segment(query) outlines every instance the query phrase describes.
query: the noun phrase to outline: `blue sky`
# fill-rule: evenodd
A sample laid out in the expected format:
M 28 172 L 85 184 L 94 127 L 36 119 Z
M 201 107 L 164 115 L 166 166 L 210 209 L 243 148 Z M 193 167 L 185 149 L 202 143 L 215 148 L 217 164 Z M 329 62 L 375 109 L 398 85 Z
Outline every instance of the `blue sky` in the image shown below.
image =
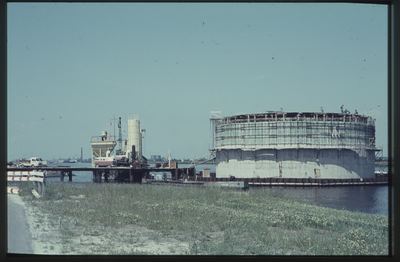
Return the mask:
M 45 159 L 79 157 L 82 146 L 85 158 L 90 158 L 90 141 L 92 136 L 100 135 L 103 130 L 114 134 L 114 126 L 110 126 L 113 117 L 122 117 L 123 135 L 127 135 L 127 115 L 139 115 L 144 134 L 143 153 L 148 159 L 152 155 L 167 156 L 169 148 L 174 158 L 192 158 L 207 154 L 212 144 L 210 130 L 210 111 L 222 111 L 222 116 L 280 110 L 291 112 L 318 112 L 322 106 L 325 112 L 340 112 L 340 106 L 376 118 L 376 142 L 384 146 L 384 156 L 387 151 L 387 7 L 382 5 L 344 4 L 257 4 L 125 3 L 106 4 L 96 3 L 8 3 L 8 58 L 8 160 L 25 157 L 38 156 Z

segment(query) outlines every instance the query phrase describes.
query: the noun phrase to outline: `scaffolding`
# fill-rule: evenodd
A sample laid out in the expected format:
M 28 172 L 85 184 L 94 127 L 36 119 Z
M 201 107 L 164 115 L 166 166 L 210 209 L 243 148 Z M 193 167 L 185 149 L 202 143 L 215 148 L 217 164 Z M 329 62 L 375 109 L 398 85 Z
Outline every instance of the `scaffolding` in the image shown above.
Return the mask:
M 281 178 L 346 178 L 358 179 L 374 177 L 374 153 L 379 149 L 375 149 L 375 119 L 357 114 L 343 113 L 328 113 L 322 112 L 303 113 L 295 112 L 269 111 L 265 113 L 236 115 L 227 117 L 219 117 L 216 113 L 210 115 L 213 129 L 213 147 L 211 151 L 215 153 L 216 171 L 218 177 L 228 177 L 232 176 L 246 178 L 268 177 Z
M 211 114 L 211 119 L 214 132 L 213 137 L 213 149 L 229 149 L 240 148 L 244 150 L 252 150 L 264 148 L 316 148 L 320 149 L 337 148 L 343 148 L 357 150 L 375 150 L 375 119 L 365 116 L 351 114 L 323 113 L 273 112 L 270 111 L 262 114 L 251 114 L 231 116 L 222 118 L 217 118 L 215 114 Z

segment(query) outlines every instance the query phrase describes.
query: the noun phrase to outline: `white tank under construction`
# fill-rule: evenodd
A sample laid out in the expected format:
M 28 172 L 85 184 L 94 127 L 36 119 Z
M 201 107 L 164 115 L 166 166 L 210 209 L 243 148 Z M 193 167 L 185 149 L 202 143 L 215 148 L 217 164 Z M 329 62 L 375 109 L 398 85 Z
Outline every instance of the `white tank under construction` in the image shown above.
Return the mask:
M 340 113 L 326 113 L 321 110 L 321 112 L 302 113 L 296 112 L 270 111 L 264 113 L 246 114 L 223 117 L 212 111 L 211 118 L 213 125 L 213 149 L 216 159 L 216 177 L 257 178 L 325 178 L 333 179 L 356 178 L 375 178 L 375 151 L 379 151 L 375 147 L 375 119 L 347 111 Z

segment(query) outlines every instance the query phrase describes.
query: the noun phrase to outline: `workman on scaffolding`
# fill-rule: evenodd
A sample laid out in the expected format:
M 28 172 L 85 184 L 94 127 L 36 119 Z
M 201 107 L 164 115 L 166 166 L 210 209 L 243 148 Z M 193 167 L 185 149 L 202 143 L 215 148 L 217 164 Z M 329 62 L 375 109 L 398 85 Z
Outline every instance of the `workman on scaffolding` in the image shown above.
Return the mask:
M 164 170 L 162 177 L 162 178 L 165 182 L 167 179 L 167 175 Z

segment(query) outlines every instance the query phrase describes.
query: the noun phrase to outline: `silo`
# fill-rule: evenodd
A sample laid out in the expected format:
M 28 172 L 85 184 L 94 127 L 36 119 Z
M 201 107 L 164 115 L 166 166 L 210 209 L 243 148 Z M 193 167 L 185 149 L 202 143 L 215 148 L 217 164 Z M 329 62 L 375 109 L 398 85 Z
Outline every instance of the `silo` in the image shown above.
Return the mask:
M 216 172 L 217 177 L 227 177 L 231 175 L 240 178 L 370 178 L 374 178 L 375 144 L 375 120 L 370 117 L 356 114 L 344 113 L 334 113 L 314 112 L 308 113 L 272 111 L 265 113 L 247 114 L 216 118 L 212 118 L 214 132 L 213 141 L 217 167 Z
M 140 124 L 139 117 L 137 116 L 128 116 L 128 135 L 127 148 L 132 148 L 132 145 L 136 146 L 135 147 L 135 153 L 136 159 L 140 161 L 142 157 L 142 142 L 140 128 Z

